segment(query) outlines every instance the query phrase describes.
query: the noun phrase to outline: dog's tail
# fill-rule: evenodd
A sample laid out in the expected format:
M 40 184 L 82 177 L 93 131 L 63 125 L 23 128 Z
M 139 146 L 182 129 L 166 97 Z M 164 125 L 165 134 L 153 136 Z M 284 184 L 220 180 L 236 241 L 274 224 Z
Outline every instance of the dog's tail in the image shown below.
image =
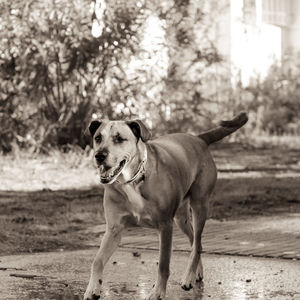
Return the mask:
M 220 140 L 234 132 L 243 126 L 248 121 L 248 117 L 246 113 L 247 112 L 240 112 L 238 115 L 231 120 L 223 121 L 220 122 L 220 126 L 214 129 L 205 132 L 199 135 L 198 137 L 204 140 L 206 143 L 208 145 L 212 143 L 216 142 Z

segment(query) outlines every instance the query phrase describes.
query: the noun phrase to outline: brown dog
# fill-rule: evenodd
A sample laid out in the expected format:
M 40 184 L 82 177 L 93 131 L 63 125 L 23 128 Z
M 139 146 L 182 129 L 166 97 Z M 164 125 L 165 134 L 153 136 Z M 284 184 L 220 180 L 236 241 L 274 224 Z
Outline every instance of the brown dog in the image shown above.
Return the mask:
M 201 237 L 207 216 L 209 199 L 215 184 L 217 176 L 216 167 L 208 149 L 208 145 L 219 140 L 232 133 L 244 125 L 248 121 L 247 114 L 242 112 L 231 121 L 222 121 L 219 127 L 197 136 L 181 133 L 167 135 L 153 140 L 149 131 L 141 121 L 105 121 L 93 120 L 87 129 L 92 138 L 96 163 L 98 167 L 101 183 L 105 186 L 104 201 L 105 216 L 107 224 L 106 231 L 99 250 L 92 265 L 90 280 L 83 300 L 99 299 L 103 277 L 104 266 L 119 244 L 123 227 L 133 224 L 158 228 L 160 235 L 160 246 L 158 276 L 154 287 L 148 298 L 157 300 L 165 298 L 167 281 L 169 276 L 169 265 L 171 253 L 173 221 L 177 224 L 188 237 L 192 247 L 188 265 L 181 284 L 183 289 L 188 290 L 192 288 L 195 282 L 203 280 L 203 269 L 200 255 L 202 250 Z M 192 212 L 192 224 L 189 215 L 189 206 Z

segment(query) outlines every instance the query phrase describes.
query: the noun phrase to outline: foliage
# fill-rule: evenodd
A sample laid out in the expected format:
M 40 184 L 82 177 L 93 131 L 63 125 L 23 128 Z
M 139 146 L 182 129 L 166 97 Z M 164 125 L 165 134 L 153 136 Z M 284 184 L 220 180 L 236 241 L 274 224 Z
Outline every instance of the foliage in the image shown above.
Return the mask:
M 256 131 L 263 131 L 272 135 L 279 135 L 288 134 L 299 135 L 300 131 L 300 63 L 300 59 L 294 56 L 286 56 L 281 63 L 275 62 L 271 67 L 266 77 L 262 81 L 257 80 L 253 81 L 245 90 L 250 93 L 252 102 L 249 108 L 255 115 L 255 127 Z
M 1 2 L 0 84 L 1 88 L 1 125 L 7 129 L 1 133 L 1 148 L 5 151 L 11 151 L 14 144 L 30 146 L 34 149 L 45 151 L 54 145 L 66 146 L 70 144 L 81 145 L 85 143 L 82 132 L 93 112 L 102 117 L 117 118 L 139 117 L 147 119 L 154 131 L 182 131 L 189 130 L 197 124 L 199 115 L 206 115 L 203 111 L 204 98 L 200 90 L 202 78 L 193 74 L 219 60 L 217 53 L 212 44 L 207 43 L 202 49 L 194 40 L 195 34 L 188 16 L 192 2 L 186 1 L 147 2 L 125 1 L 120 0 L 113 3 L 106 2 L 106 8 L 103 15 L 99 21 L 103 23 L 103 32 L 97 39 L 91 36 L 92 16 L 89 0 L 53 0 L 49 2 L 45 0 L 26 1 L 20 0 L 12 3 Z M 163 34 L 155 49 L 141 43 L 147 37 L 146 26 L 152 16 L 160 23 Z M 182 53 L 186 50 L 190 50 L 192 59 L 179 73 L 180 60 L 176 61 L 175 52 Z M 204 14 L 197 12 L 193 19 L 199 25 L 203 20 Z M 163 52 L 168 53 L 154 64 L 146 62 L 160 56 Z M 180 77 L 181 72 L 188 72 L 188 76 L 184 78 Z M 169 59 L 174 57 L 173 61 L 164 68 Z
M 281 62 L 275 61 L 264 78 L 258 75 L 253 77 L 248 85 L 244 86 L 241 79 L 237 76 L 234 84 L 228 80 L 230 73 L 224 68 L 221 72 L 214 74 L 211 78 L 216 86 L 210 90 L 216 90 L 215 94 L 210 94 L 209 98 L 216 103 L 215 109 L 223 118 L 229 118 L 235 113 L 242 110 L 246 110 L 249 115 L 249 121 L 246 126 L 235 134 L 232 138 L 239 137 L 243 135 L 247 138 L 251 135 L 257 143 L 262 138 L 271 143 L 272 136 L 279 138 L 282 136 L 290 139 L 279 139 L 288 141 L 294 137 L 299 136 L 300 130 L 300 79 L 300 57 L 295 55 L 285 55 Z
M 82 130 L 95 108 L 102 110 L 107 106 L 106 99 L 100 99 L 98 91 L 105 88 L 105 83 L 110 69 L 114 69 L 115 73 L 123 73 L 118 61 L 124 56 L 132 55 L 135 51 L 138 41 L 135 37 L 137 30 L 142 21 L 137 18 L 141 16 L 140 9 L 128 2 L 117 1 L 115 5 L 106 9 L 102 19 L 105 29 L 99 39 L 91 36 L 92 16 L 90 10 L 90 1 L 84 0 L 27 1 L 1 2 L 1 16 L 0 27 L 1 31 L 0 58 L 1 112 L 1 127 L 6 129 L 0 135 L 1 147 L 4 151 L 11 151 L 11 143 L 26 143 L 39 150 L 44 150 L 54 145 L 83 144 Z
M 212 40 L 215 20 L 222 11 L 221 1 L 193 0 L 140 1 L 128 0 L 107 1 L 100 18 L 90 7 L 96 1 L 84 0 L 32 0 L 0 1 L 0 124 L 2 129 L 0 133 L 0 151 L 8 152 L 17 147 L 29 147 L 34 151 L 48 152 L 52 146 L 68 149 L 73 145 L 85 146 L 83 132 L 93 113 L 99 117 L 112 119 L 127 118 L 142 118 L 158 134 L 179 131 L 196 133 L 211 126 L 212 120 L 218 120 L 222 117 L 230 117 L 243 108 L 250 112 L 249 132 L 266 132 L 272 134 L 299 133 L 299 58 L 274 65 L 265 79 L 256 78 L 245 88 L 236 77 L 236 86 L 232 86 L 230 71 L 222 60 Z M 96 16 L 102 27 L 102 33 L 96 38 L 90 34 Z M 204 9 L 207 5 L 211 6 L 210 10 Z
M 159 106 L 159 126 L 158 131 L 164 132 L 198 132 L 205 127 L 211 126 L 211 121 L 215 116 L 212 108 L 215 104 L 215 99 L 206 93 L 207 89 L 207 81 L 209 81 L 209 71 L 213 65 L 219 64 L 222 60 L 212 40 L 212 34 L 211 30 L 213 22 L 211 19 L 212 15 L 206 12 L 203 7 L 207 4 L 212 5 L 217 3 L 217 1 L 194 1 L 176 0 L 174 1 L 160 2 L 154 9 L 155 12 L 165 24 L 164 28 L 166 33 L 165 41 L 168 52 L 168 57 L 169 61 L 166 75 L 162 77 L 163 85 L 160 100 L 163 104 Z

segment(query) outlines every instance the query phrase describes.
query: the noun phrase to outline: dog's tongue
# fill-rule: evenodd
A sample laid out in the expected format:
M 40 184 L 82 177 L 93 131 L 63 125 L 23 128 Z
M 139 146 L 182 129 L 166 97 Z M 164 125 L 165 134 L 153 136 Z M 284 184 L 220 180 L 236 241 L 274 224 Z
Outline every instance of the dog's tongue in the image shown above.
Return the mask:
M 99 173 L 100 177 L 105 178 L 112 178 L 115 174 L 115 170 L 111 170 L 111 171 L 104 172 L 104 169 L 102 165 L 99 169 Z
M 126 162 L 124 159 L 123 161 L 121 161 L 118 167 L 110 168 L 111 169 L 106 172 L 105 171 L 105 167 L 103 165 L 99 166 L 99 174 L 101 178 L 101 180 L 111 179 L 112 180 L 113 178 L 116 179 L 115 177 L 119 175 Z

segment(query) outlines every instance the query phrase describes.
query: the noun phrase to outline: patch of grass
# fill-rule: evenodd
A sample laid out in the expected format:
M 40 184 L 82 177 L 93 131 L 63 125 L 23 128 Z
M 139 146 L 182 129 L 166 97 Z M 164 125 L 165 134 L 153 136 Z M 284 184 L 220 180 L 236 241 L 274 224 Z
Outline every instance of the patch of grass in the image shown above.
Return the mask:
M 286 134 L 278 136 L 279 135 L 270 135 L 266 133 L 261 133 L 263 134 L 254 134 L 250 136 L 248 142 L 257 147 L 268 147 L 266 148 L 273 147 L 286 147 L 292 149 L 300 149 L 300 140 L 298 135 L 292 135 Z
M 98 184 L 96 170 L 93 165 L 93 154 L 91 150 L 84 150 L 74 147 L 71 151 L 64 153 L 56 149 L 51 150 L 47 155 L 30 153 L 19 150 L 5 156 L 0 156 L 0 190 L 13 191 L 17 191 L 52 190 L 87 187 Z

